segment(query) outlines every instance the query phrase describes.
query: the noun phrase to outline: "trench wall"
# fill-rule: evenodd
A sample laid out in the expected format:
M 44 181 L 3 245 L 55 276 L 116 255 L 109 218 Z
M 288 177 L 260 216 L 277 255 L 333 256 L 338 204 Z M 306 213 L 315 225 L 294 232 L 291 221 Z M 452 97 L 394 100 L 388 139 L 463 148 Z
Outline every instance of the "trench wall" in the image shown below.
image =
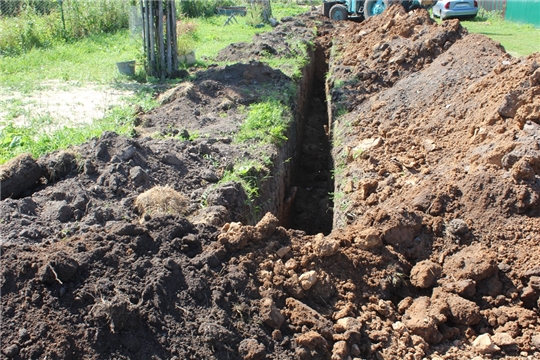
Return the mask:
M 294 191 L 292 188 L 296 167 L 298 166 L 297 159 L 302 143 L 302 139 L 306 118 L 307 111 L 312 94 L 315 70 L 315 51 L 309 45 L 307 49 L 308 60 L 302 71 L 302 77 L 297 85 L 296 100 L 291 109 L 294 115 L 294 119 L 286 134 L 288 140 L 278 149 L 276 157 L 273 161 L 273 169 L 270 169 L 271 176 L 261 182 L 259 200 L 256 206 L 256 213 L 252 218 L 256 221 L 260 219 L 266 212 L 270 212 L 276 215 L 280 221 L 281 225 L 287 227 L 289 222 L 289 216 L 292 204 L 294 200 Z

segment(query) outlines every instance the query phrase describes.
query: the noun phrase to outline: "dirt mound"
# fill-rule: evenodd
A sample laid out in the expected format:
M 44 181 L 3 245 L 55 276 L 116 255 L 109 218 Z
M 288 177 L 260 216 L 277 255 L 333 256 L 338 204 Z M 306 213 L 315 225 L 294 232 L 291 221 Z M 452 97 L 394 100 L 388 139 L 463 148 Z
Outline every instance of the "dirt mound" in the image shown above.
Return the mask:
M 28 159 L 11 165 L 4 180 L 34 168 L 38 177 L 14 197 L 0 201 L 2 246 L 2 357 L 24 359 L 134 358 L 207 359 L 344 359 L 535 357 L 540 347 L 539 299 L 540 293 L 540 218 L 540 103 L 540 54 L 515 60 L 488 38 L 468 34 L 456 20 L 437 25 L 422 11 L 405 13 L 400 7 L 392 7 L 384 14 L 361 23 L 332 23 L 313 13 L 285 23 L 250 46 L 236 45 L 225 50 L 222 56 L 239 56 L 245 63 L 211 68 L 162 96 L 163 106 L 140 117 L 139 133 L 161 134 L 157 139 L 141 136 L 129 140 L 109 132 L 67 153 L 55 153 L 35 161 Z M 251 147 L 230 142 L 245 114 L 241 108 L 266 96 L 268 88 L 288 89 L 294 81 L 282 72 L 257 61 L 269 55 L 257 50 L 263 42 L 288 57 L 287 47 L 280 48 L 294 23 L 306 37 L 316 25 L 320 36 L 310 55 L 330 54 L 326 98 L 331 111 L 327 132 L 332 142 L 334 188 L 334 230 L 327 236 L 281 227 L 275 215 L 267 214 L 254 225 L 247 225 L 246 195 L 237 182 L 212 187 L 239 158 L 259 159 Z M 146 213 L 142 221 L 134 206 L 138 195 L 156 186 L 167 186 L 188 197 L 186 215 Z M 319 119 L 305 127 L 306 133 L 317 141 L 299 144 L 309 188 L 297 189 L 297 201 L 307 202 L 312 186 L 324 193 L 325 169 L 310 165 L 328 158 L 314 153 L 325 146 L 315 128 L 323 126 Z M 294 204 L 294 195 L 281 194 L 279 200 L 305 214 L 302 204 Z M 321 114 L 324 103 L 317 99 L 311 111 Z M 324 60 L 305 68 L 321 73 Z M 287 163 L 266 147 L 273 162 Z M 277 170 L 266 177 L 286 176 Z M 333 37 L 333 49 L 324 48 Z

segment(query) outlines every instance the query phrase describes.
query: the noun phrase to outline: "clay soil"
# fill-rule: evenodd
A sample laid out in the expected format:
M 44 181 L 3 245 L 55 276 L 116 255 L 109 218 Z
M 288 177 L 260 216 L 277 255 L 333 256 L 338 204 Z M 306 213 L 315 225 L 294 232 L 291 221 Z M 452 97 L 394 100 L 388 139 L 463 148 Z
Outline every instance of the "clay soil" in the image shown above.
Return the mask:
M 252 44 L 233 44 L 220 54 L 220 59 L 239 62 L 225 67 L 214 66 L 198 73 L 196 79 L 162 95 L 162 107 L 138 116 L 138 126 L 133 139 L 108 133 L 76 148 L 51 154 L 36 160 L 24 155 L 3 166 L 0 211 L 1 259 L 1 359 L 431 359 L 540 358 L 540 54 L 515 59 L 487 37 L 468 34 L 456 19 L 436 25 L 424 10 L 407 13 L 397 5 L 380 16 L 360 23 L 331 22 L 314 12 L 283 21 L 272 33 L 256 36 Z M 279 177 L 270 164 L 280 157 L 276 146 L 255 147 L 233 141 L 248 107 L 268 94 L 268 89 L 288 89 L 299 81 L 263 63 L 270 54 L 283 58 L 296 56 L 290 34 L 313 45 L 311 53 L 315 88 L 289 108 L 301 112 L 301 101 L 308 103 L 296 153 L 291 185 L 283 194 L 265 193 L 257 206 L 269 212 L 254 212 L 241 185 L 219 180 L 242 159 L 271 159 L 257 176 L 268 179 Z M 184 195 L 182 211 L 146 212 L 135 206 L 138 195 L 159 185 L 171 188 Z

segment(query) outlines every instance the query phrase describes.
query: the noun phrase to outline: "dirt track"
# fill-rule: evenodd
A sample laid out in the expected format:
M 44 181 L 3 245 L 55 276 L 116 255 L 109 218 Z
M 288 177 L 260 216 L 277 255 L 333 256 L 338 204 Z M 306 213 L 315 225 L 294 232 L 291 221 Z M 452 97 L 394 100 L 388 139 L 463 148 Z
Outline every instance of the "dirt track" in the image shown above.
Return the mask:
M 486 37 L 468 34 L 456 20 L 437 25 L 422 11 L 407 13 L 395 6 L 381 16 L 360 24 L 331 22 L 313 13 L 283 23 L 273 33 L 257 36 L 254 44 L 234 45 L 223 51 L 221 57 L 244 63 L 205 71 L 188 87 L 184 84 L 167 95 L 162 107 L 140 117 L 139 137 L 130 140 L 108 133 L 67 153 L 55 153 L 36 161 L 24 157 L 2 168 L 2 199 L 0 204 L 2 247 L 2 296 L 1 357 L 24 359 L 118 358 L 123 359 L 376 359 L 539 358 L 540 347 L 540 54 L 515 59 Z M 237 183 L 212 186 L 240 159 L 260 160 L 261 154 L 231 141 L 245 115 L 241 107 L 258 101 L 264 87 L 286 88 L 295 81 L 259 62 L 269 50 L 279 56 L 291 56 L 287 34 L 301 34 L 306 43 L 315 43 L 310 71 L 303 72 L 319 88 L 325 78 L 333 170 L 319 166 L 330 155 L 321 134 L 321 100 L 302 113 L 302 101 L 311 100 L 307 90 L 291 108 L 305 123 L 300 130 L 318 141 L 299 141 L 291 168 L 280 158 L 281 150 L 271 146 L 264 149 L 273 163 L 256 175 L 267 180 L 267 189 L 258 205 L 275 214 L 255 213 L 245 206 L 246 195 Z M 136 196 L 156 185 L 168 185 L 187 196 L 186 213 L 143 217 L 134 207 Z M 323 209 L 329 201 L 324 189 L 333 183 L 333 230 L 328 236 L 305 234 L 329 220 Z M 291 178 L 296 189 L 281 189 L 278 174 Z M 185 139 L 196 131 L 209 135 L 188 142 L 173 137 L 182 134 Z M 304 231 L 280 227 L 277 217 L 301 227 Z M 144 137 L 158 131 L 163 139 Z

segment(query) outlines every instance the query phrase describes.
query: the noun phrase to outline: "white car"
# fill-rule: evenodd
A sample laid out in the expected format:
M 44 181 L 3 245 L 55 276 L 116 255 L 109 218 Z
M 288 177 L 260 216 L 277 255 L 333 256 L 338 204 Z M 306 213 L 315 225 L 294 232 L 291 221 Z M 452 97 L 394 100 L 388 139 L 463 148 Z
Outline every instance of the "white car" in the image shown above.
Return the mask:
M 478 4 L 477 0 L 440 0 L 432 7 L 433 15 L 439 17 L 443 20 L 450 18 L 473 18 L 477 16 L 478 10 Z

